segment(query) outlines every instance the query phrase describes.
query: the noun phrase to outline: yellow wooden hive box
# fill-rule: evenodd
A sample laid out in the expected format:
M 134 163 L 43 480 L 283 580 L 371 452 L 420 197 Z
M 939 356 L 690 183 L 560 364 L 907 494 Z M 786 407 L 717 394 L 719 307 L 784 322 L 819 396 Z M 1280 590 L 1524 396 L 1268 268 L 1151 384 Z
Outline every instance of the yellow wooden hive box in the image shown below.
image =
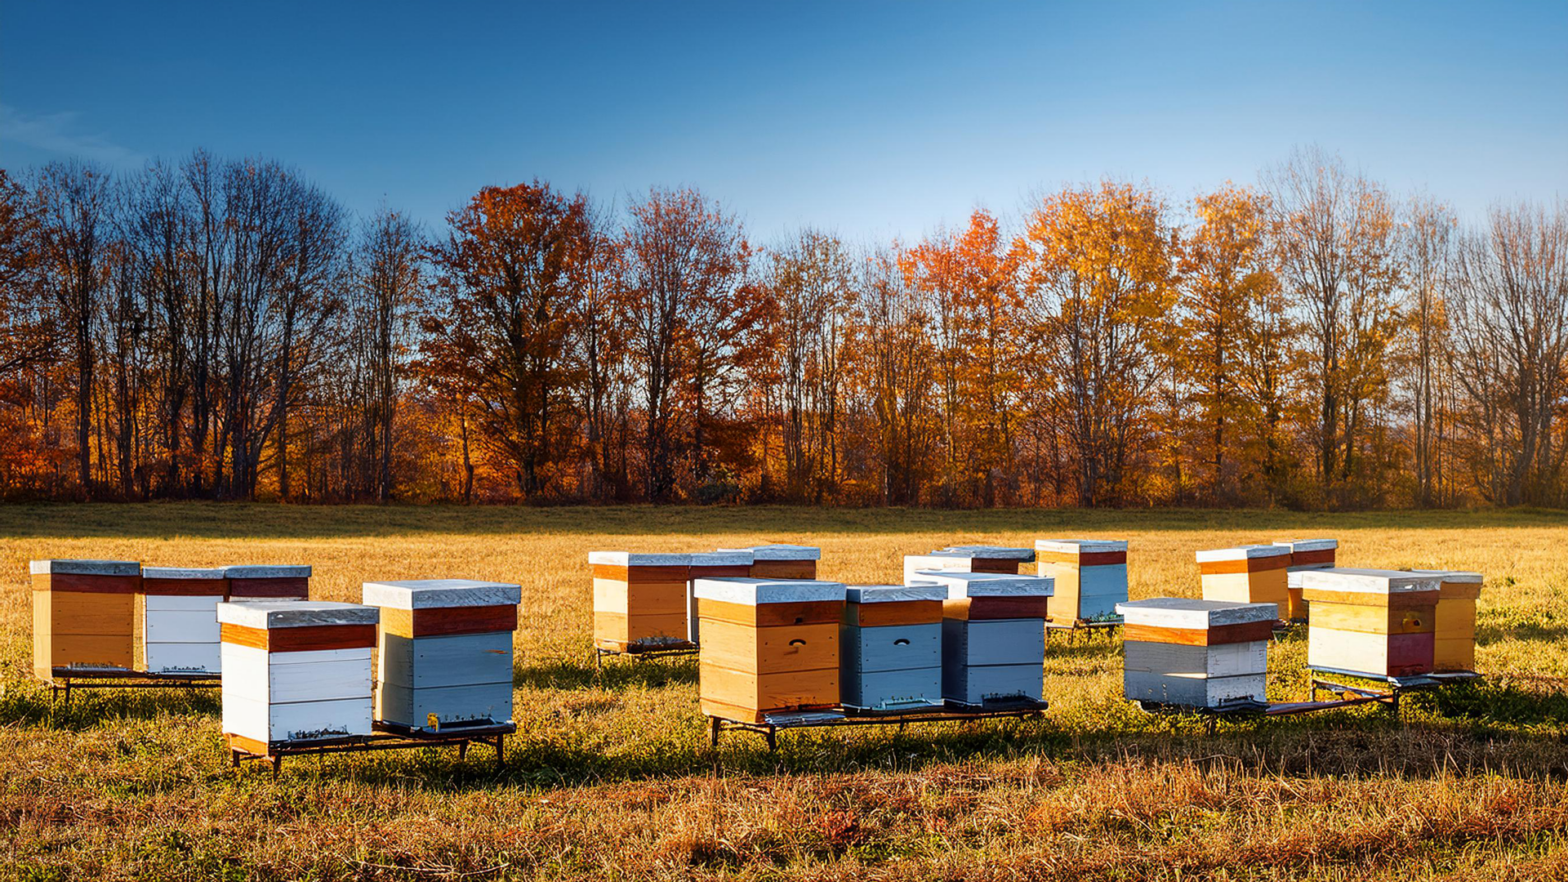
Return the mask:
M 655 649 L 690 648 L 687 620 L 687 597 L 690 554 L 680 554 L 597 551 L 589 554 L 593 577 L 594 641 L 595 647 L 622 652 Z
M 1440 579 L 1439 597 L 1435 612 L 1433 670 L 1440 673 L 1471 672 L 1475 671 L 1475 641 L 1476 607 L 1483 580 L 1482 574 L 1476 572 L 1456 571 L 1412 570 L 1415 574 L 1435 576 Z
M 137 636 L 136 596 L 141 584 L 140 564 L 133 561 L 72 560 L 35 560 L 30 562 L 34 619 L 34 675 L 50 681 L 56 669 L 131 671 L 135 663 Z
M 816 580 L 817 566 L 822 552 L 817 547 L 785 544 L 769 544 L 740 548 L 719 548 L 719 552 L 751 552 L 753 560 L 748 575 L 755 578 Z
M 1433 671 L 1435 619 L 1441 584 L 1435 576 L 1388 570 L 1337 568 L 1302 572 L 1303 596 L 1312 607 L 1309 626 L 1308 665 L 1312 668 L 1379 678 L 1419 675 Z
M 746 722 L 761 722 L 769 712 L 835 707 L 840 701 L 840 630 L 847 590 L 842 583 L 807 580 L 773 580 L 753 578 L 701 579 L 695 583 L 702 638 L 699 667 L 701 708 L 707 716 Z
M 1292 578 L 1306 570 L 1332 568 L 1336 565 L 1337 539 L 1276 540 L 1273 544 L 1286 547 L 1291 551 L 1288 581 L 1288 608 L 1281 611 L 1284 618 L 1294 622 L 1306 621 L 1308 617 L 1307 606 L 1302 598 L 1299 578 Z
M 1291 559 L 1291 550 L 1288 546 L 1268 545 L 1249 545 L 1230 548 L 1199 551 L 1195 555 L 1200 570 L 1203 599 L 1241 603 L 1275 603 L 1283 613 L 1289 609 L 1287 572 Z

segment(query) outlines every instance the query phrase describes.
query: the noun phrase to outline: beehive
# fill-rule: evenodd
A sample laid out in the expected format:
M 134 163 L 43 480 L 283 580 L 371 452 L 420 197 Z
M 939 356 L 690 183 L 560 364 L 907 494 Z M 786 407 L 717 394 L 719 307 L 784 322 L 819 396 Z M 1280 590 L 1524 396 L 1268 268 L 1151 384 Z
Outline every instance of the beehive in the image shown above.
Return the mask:
M 743 551 L 752 553 L 753 559 L 750 576 L 756 578 L 779 579 L 798 579 L 815 580 L 817 575 L 817 564 L 821 555 L 820 548 L 786 544 L 770 544 L 741 548 L 722 548 L 718 551 Z
M 725 550 L 720 551 L 689 554 L 688 578 L 686 585 L 686 621 L 688 642 L 698 645 L 700 637 L 700 619 L 697 609 L 697 603 L 693 587 L 697 579 L 752 577 L 754 554 L 749 550 Z
M 1376 677 L 1403 677 L 1433 671 L 1435 615 L 1440 593 L 1440 580 L 1436 575 L 1380 570 L 1339 568 L 1303 572 L 1303 595 L 1313 611 L 1309 625 L 1308 666 Z
M 232 745 L 256 754 L 267 754 L 269 745 L 367 735 L 372 732 L 372 650 L 375 644 L 379 611 L 376 607 L 334 602 L 252 600 L 222 603 L 216 608 L 222 642 L 222 729 Z
M 643 649 L 691 647 L 688 633 L 686 597 L 690 554 L 679 554 L 600 551 L 590 553 L 589 560 L 593 572 L 594 638 L 596 647 L 622 652 Z
M 912 709 L 942 704 L 942 608 L 947 592 L 943 586 L 847 586 L 840 650 L 842 704 L 848 707 L 875 710 Z
M 1237 547 L 1196 552 L 1196 558 L 1200 569 L 1203 599 L 1243 603 L 1273 603 L 1282 611 L 1287 611 L 1289 606 L 1287 570 L 1292 559 L 1289 547 L 1274 545 L 1248 545 Z
M 1168 598 L 1119 603 L 1115 609 L 1124 617 L 1124 693 L 1129 700 L 1193 707 L 1214 708 L 1238 702 L 1266 702 L 1267 650 L 1279 609 L 1272 603 L 1245 604 L 1221 601 Z
M 1301 540 L 1276 541 L 1272 544 L 1288 547 L 1291 551 L 1291 561 L 1288 569 L 1287 586 L 1288 603 L 1285 617 L 1292 621 L 1307 621 L 1308 615 L 1306 604 L 1301 595 L 1299 580 L 1292 575 L 1307 570 L 1333 568 L 1336 561 L 1337 539 L 1308 539 Z
M 139 563 L 132 561 L 75 560 L 35 560 L 30 562 L 34 619 L 34 675 L 49 680 L 57 667 L 81 670 L 131 670 L 135 662 L 136 628 L 135 597 L 141 582 Z
M 228 599 L 233 600 L 258 600 L 309 599 L 309 581 L 312 574 L 311 566 L 295 565 L 236 565 L 223 568 L 229 584 Z
M 1015 558 L 978 554 L 968 551 L 940 550 L 921 555 L 905 555 L 904 560 L 904 583 L 908 585 L 915 581 L 915 573 L 922 571 L 969 572 L 1002 575 L 1017 575 L 1019 561 Z
M 845 607 L 845 586 L 841 583 L 810 580 L 773 580 L 753 578 L 701 579 L 695 585 L 702 635 L 699 667 L 701 708 L 706 715 L 740 721 L 759 722 L 770 712 L 837 706 L 840 700 L 840 629 Z
M 142 570 L 141 588 L 138 594 L 141 643 L 143 656 L 141 670 L 158 674 L 215 674 L 221 671 L 219 628 L 216 616 L 216 606 L 227 598 L 227 581 L 222 568 L 212 569 L 147 567 Z
M 465 724 L 503 724 L 511 722 L 513 703 L 513 641 L 521 593 L 519 585 L 460 579 L 367 582 L 362 585 L 362 602 L 380 609 L 375 686 L 374 720 L 401 728 L 432 731 Z
M 935 583 L 945 589 L 942 643 L 944 700 L 969 706 L 1022 698 L 1039 700 L 1043 692 L 1044 626 L 1053 580 L 1038 576 L 936 571 L 919 571 L 913 575 L 917 581 Z
M 1037 540 L 1035 547 L 1039 575 L 1053 578 L 1055 592 L 1051 601 L 1053 621 L 1072 623 L 1079 620 L 1103 619 L 1115 615 L 1116 605 L 1128 599 L 1127 542 L 1119 540 L 1052 540 Z
M 974 558 L 983 562 L 983 568 L 971 568 L 976 572 L 995 572 L 1011 575 L 1019 574 L 1019 569 L 1022 564 L 1033 562 L 1036 558 L 1034 549 L 1022 547 L 1012 547 L 988 545 L 955 545 L 945 547 L 933 553 L 941 554 L 948 553 L 967 554 Z
M 1440 578 L 1439 597 L 1434 616 L 1434 649 L 1433 670 L 1440 673 L 1471 672 L 1475 671 L 1475 640 L 1476 606 L 1483 580 L 1482 574 L 1476 572 L 1454 571 L 1412 570 L 1415 574 Z

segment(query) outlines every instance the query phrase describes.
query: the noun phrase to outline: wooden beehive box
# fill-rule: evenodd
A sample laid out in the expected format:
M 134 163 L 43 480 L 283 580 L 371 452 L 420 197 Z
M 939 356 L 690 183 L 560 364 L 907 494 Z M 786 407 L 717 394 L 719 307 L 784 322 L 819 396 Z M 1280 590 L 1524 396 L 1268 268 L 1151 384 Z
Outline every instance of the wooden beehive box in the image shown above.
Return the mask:
M 1159 598 L 1118 604 L 1116 609 L 1124 617 L 1124 694 L 1130 700 L 1191 707 L 1216 708 L 1239 702 L 1266 702 L 1267 650 L 1279 612 L 1275 604 L 1261 603 L 1252 604 L 1176 598 Z
M 135 598 L 141 582 L 139 562 L 128 561 L 76 560 L 35 560 L 30 562 L 34 619 L 34 675 L 49 681 L 55 669 L 127 671 L 134 668 L 136 640 Z
M 942 704 L 942 611 L 947 589 L 938 585 L 913 586 L 848 586 L 840 644 L 842 704 L 847 707 L 883 711 L 920 709 Z
M 1203 599 L 1243 603 L 1273 603 L 1284 613 L 1289 607 L 1287 570 L 1290 564 L 1291 552 L 1288 547 L 1273 545 L 1249 545 L 1230 548 L 1199 551 L 1195 555 L 1200 570 Z
M 1308 666 L 1327 670 L 1376 677 L 1404 677 L 1433 671 L 1436 608 L 1440 597 L 1440 578 L 1434 575 L 1382 570 L 1337 568 L 1307 571 L 1302 574 L 1303 594 L 1312 611 L 1308 632 Z
M 1482 573 L 1463 571 L 1412 570 L 1415 574 L 1437 577 L 1440 581 L 1439 596 L 1434 618 L 1434 649 L 1433 670 L 1440 673 L 1471 672 L 1475 671 L 1475 643 L 1476 607 L 1483 580 Z
M 701 708 L 706 715 L 738 721 L 759 722 L 769 712 L 835 707 L 840 701 L 840 628 L 844 613 L 845 587 L 842 583 L 811 580 L 775 580 L 752 578 L 700 579 L 695 586 L 703 638 L 699 659 Z
M 933 554 L 966 554 L 980 563 L 970 566 L 972 572 L 993 572 L 1010 575 L 1019 574 L 1021 565 L 1035 561 L 1036 556 L 1033 548 L 986 545 L 955 545 L 936 550 Z
M 970 706 L 1021 698 L 1040 700 L 1043 692 L 1044 625 L 1053 588 L 1053 579 L 1038 576 L 938 571 L 916 571 L 915 581 L 933 583 L 945 589 L 942 643 L 944 700 Z
M 594 637 L 596 647 L 623 652 L 636 650 L 690 647 L 686 598 L 690 555 L 683 553 L 640 553 L 616 551 L 590 552 L 589 561 L 593 571 Z
M 511 723 L 513 707 L 513 642 L 521 593 L 519 585 L 461 579 L 432 579 L 362 583 L 362 602 L 380 609 L 375 686 L 375 720 L 398 728 L 422 731 L 436 731 L 460 726 Z
M 686 614 L 687 638 L 690 643 L 696 645 L 700 644 L 700 618 L 693 586 L 697 580 L 708 579 L 752 577 L 754 554 L 749 550 L 722 550 L 713 552 L 700 552 L 689 555 L 688 578 L 686 586 Z
M 159 675 L 221 673 L 220 643 L 216 607 L 227 598 L 227 580 L 223 569 L 147 567 L 142 570 L 141 588 L 138 595 L 142 658 L 141 670 Z
M 1035 547 L 1039 575 L 1053 578 L 1055 591 L 1051 603 L 1053 621 L 1070 624 L 1080 620 L 1103 620 L 1114 616 L 1117 604 L 1128 600 L 1127 542 L 1120 540 L 1037 540 Z
M 916 572 L 925 571 L 968 572 L 1002 575 L 1014 575 L 1018 573 L 1019 562 L 1017 558 L 974 553 L 970 551 L 940 550 L 921 555 L 905 555 L 904 560 L 904 582 L 907 586 L 914 581 Z
M 719 548 L 723 552 L 743 551 L 752 553 L 753 559 L 750 576 L 755 578 L 816 580 L 817 567 L 821 554 L 821 548 L 786 544 L 770 544 L 742 548 Z
M 1292 552 L 1288 573 L 1293 574 L 1307 570 L 1332 568 L 1336 565 L 1337 539 L 1305 539 L 1277 541 L 1272 544 L 1288 547 Z M 1298 579 L 1287 578 L 1287 594 L 1288 600 L 1284 618 L 1295 622 L 1307 621 L 1308 609 L 1302 597 Z
M 222 642 L 222 729 L 232 745 L 264 756 L 272 745 L 368 735 L 372 732 L 372 651 L 375 644 L 380 610 L 370 606 L 336 602 L 253 600 L 223 603 L 216 608 Z
M 306 565 L 236 565 L 223 568 L 229 584 L 228 600 L 283 600 L 288 599 L 309 600 L 309 581 L 312 574 L 311 566 Z

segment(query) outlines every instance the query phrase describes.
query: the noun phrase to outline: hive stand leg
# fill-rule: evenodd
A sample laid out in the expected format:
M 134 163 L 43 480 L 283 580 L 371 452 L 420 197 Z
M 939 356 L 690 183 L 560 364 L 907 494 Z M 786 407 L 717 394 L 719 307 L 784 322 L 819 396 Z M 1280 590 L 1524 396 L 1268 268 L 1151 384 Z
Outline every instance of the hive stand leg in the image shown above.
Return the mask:
M 718 717 L 710 717 L 710 746 L 715 748 L 718 746 L 721 730 L 721 725 Z
M 504 750 L 504 744 L 505 734 L 497 735 L 495 746 L 496 753 L 497 771 L 504 770 L 505 755 Z
M 232 768 L 239 769 L 241 765 L 241 759 L 239 750 L 231 748 L 231 758 Z
M 775 727 L 769 725 L 764 733 L 769 752 L 776 752 L 777 743 Z
M 281 763 L 283 758 L 281 754 L 270 756 L 272 777 L 275 782 L 278 778 L 280 773 Z
M 458 747 L 458 757 L 460 762 L 465 761 L 469 743 L 467 740 L 459 742 Z

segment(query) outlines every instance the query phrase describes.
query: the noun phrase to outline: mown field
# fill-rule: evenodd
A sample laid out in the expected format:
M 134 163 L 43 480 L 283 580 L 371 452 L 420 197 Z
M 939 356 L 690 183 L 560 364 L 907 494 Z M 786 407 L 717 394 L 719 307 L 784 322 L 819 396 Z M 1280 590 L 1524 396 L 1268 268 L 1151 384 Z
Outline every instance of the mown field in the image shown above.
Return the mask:
M 0 507 L 0 878 L 535 879 L 579 878 L 892 879 L 1563 879 L 1568 872 L 1568 516 L 1542 512 L 1303 515 L 1282 513 L 825 511 L 804 509 L 302 508 L 187 505 Z M 1119 643 L 1050 644 L 1044 720 L 786 733 L 771 756 L 757 738 L 737 733 L 712 750 L 697 705 L 694 661 L 618 663 L 596 674 L 590 649 L 591 589 L 585 556 L 590 549 L 703 550 L 722 544 L 774 541 L 821 545 L 821 576 L 851 582 L 897 581 L 903 555 L 958 541 L 1025 545 L 1046 535 L 1128 538 L 1132 597 L 1198 594 L 1194 549 L 1304 535 L 1337 535 L 1342 565 L 1456 567 L 1485 571 L 1478 653 L 1485 684 L 1406 702 L 1403 725 L 1375 707 L 1263 722 L 1223 723 L 1211 737 L 1196 720 L 1147 716 L 1121 699 Z M 515 673 L 518 733 L 499 772 L 480 748 L 461 764 L 452 750 L 290 760 L 276 783 L 259 766 L 233 773 L 220 741 L 217 693 L 95 693 L 52 708 L 46 689 L 29 679 L 31 626 L 26 561 L 46 557 L 131 558 L 149 564 L 312 563 L 315 597 L 357 601 L 362 580 L 461 575 L 523 584 Z M 1271 698 L 1302 697 L 1305 637 L 1296 634 L 1271 649 Z

